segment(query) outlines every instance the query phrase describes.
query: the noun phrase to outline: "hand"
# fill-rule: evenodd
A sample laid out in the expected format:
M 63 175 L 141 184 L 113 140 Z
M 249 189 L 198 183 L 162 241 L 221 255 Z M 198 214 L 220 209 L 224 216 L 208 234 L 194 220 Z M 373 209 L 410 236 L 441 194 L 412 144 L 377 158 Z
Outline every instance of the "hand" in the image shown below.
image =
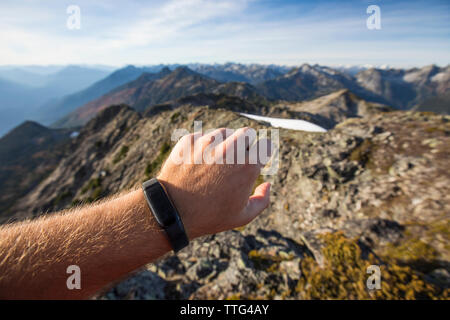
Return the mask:
M 229 129 L 222 128 L 216 130 L 209 134 L 202 135 L 198 133 L 187 135 L 181 138 L 175 146 L 157 178 L 164 186 L 179 212 L 189 238 L 191 239 L 204 235 L 217 233 L 244 225 L 251 221 L 269 205 L 270 183 L 261 183 L 255 190 L 251 196 L 252 189 L 263 165 L 259 159 L 256 164 L 249 164 L 248 150 L 254 141 L 247 136 L 245 147 L 247 153 L 244 164 L 236 164 L 237 145 L 236 141 L 245 137 L 249 129 L 245 128 L 238 129 L 232 135 Z M 195 159 L 202 159 L 204 152 L 207 147 L 215 159 L 222 158 L 224 163 L 206 163 L 196 164 Z M 270 140 L 263 139 L 252 145 L 258 147 L 267 142 L 269 153 L 271 148 Z M 234 151 L 234 164 L 226 163 L 226 154 Z M 185 159 L 191 159 L 180 164 L 176 157 L 190 152 Z M 220 135 L 221 139 L 217 139 Z

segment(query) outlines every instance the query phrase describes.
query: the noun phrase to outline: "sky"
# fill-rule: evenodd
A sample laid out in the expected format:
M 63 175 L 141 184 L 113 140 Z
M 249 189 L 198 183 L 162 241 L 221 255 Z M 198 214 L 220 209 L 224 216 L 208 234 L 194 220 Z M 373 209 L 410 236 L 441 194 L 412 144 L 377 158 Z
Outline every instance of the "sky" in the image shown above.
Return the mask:
M 231 0 L 166 0 L 162 1 L 142 0 L 53 0 L 2 0 L 0 4 L 0 65 L 35 65 L 100 64 L 120 67 L 127 64 L 142 65 L 177 63 L 222 63 L 229 62 L 292 65 L 307 63 L 316 63 L 324 65 L 388 65 L 396 67 L 409 67 L 433 64 L 444 66 L 450 63 L 450 1 L 413 1 L 394 0 L 384 1 L 333 1 L 327 0 L 305 1 Z M 369 5 L 379 5 L 381 29 L 370 30 L 365 23 L 370 15 L 366 11 Z M 73 22 L 73 14 L 66 9 L 75 4 L 80 10 L 80 29 L 67 28 L 68 19 Z

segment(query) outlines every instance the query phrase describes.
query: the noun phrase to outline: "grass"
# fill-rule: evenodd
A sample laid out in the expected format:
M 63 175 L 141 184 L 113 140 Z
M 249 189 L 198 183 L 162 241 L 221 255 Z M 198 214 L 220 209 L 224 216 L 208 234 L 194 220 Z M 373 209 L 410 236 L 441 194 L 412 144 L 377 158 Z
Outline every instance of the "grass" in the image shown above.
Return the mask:
M 95 179 L 91 179 L 81 190 L 81 194 L 85 194 L 87 191 L 95 189 L 99 187 L 101 187 L 101 178 L 93 178 Z
M 115 164 L 119 162 L 125 158 L 129 150 L 129 147 L 125 145 L 124 145 L 116 155 L 114 159 L 113 158 L 113 163 Z
M 157 156 L 152 162 L 148 163 L 145 169 L 145 175 L 148 179 L 149 178 L 156 174 L 157 171 L 159 170 L 169 154 L 171 149 L 170 143 L 166 141 L 161 146 L 159 150 L 159 152 Z
M 53 204 L 55 205 L 59 205 L 60 204 L 69 198 L 73 196 L 72 195 L 71 191 L 65 191 L 57 195 L 57 197 L 53 200 Z
M 81 189 L 81 194 L 84 194 L 90 191 L 90 196 L 85 201 L 89 203 L 94 201 L 98 199 L 102 196 L 103 192 L 103 190 L 101 184 L 102 182 L 100 177 L 99 177 L 89 180 L 89 182 Z

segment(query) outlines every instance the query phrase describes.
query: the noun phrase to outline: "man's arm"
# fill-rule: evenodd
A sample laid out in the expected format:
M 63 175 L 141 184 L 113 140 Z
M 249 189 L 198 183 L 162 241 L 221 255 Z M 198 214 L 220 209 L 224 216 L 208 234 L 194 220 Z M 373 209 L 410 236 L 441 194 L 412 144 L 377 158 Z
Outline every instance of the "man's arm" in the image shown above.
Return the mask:
M 103 288 L 146 264 L 155 260 L 171 250 L 170 245 L 164 232 L 156 223 L 146 203 L 142 190 L 135 190 L 80 209 L 75 209 L 30 221 L 5 226 L 0 229 L 0 298 L 35 299 L 71 299 L 88 298 Z M 188 135 L 179 141 L 161 170 L 158 179 L 166 188 L 180 214 L 189 238 L 193 239 L 202 235 L 216 233 L 246 224 L 259 214 L 269 203 L 270 184 L 266 183 L 259 186 L 251 197 L 252 187 L 262 165 L 176 164 L 170 159 L 172 155 L 180 152 L 188 144 L 193 145 L 195 135 Z M 244 134 L 245 128 L 228 137 L 223 128 L 212 134 L 223 134 L 226 139 L 215 148 L 217 155 L 222 156 L 231 148 L 238 137 Z M 78 265 L 81 271 L 81 290 L 69 290 L 65 284 L 69 275 L 66 271 L 69 265 Z M 196 151 L 191 147 L 193 159 L 211 143 L 211 134 L 199 138 L 203 148 Z

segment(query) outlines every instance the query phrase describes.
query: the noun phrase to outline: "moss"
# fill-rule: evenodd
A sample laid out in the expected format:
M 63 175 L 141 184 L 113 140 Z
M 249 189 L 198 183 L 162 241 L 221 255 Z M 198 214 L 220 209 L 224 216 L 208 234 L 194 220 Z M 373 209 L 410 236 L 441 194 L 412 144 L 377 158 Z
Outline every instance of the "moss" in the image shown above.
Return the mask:
M 82 204 L 83 202 L 83 201 L 79 199 L 76 199 L 72 200 L 70 207 L 76 207 Z
M 264 179 L 263 175 L 259 175 L 255 181 L 255 182 L 252 189 L 252 194 L 253 194 L 256 188 L 256 187 L 265 182 Z
M 443 222 L 442 220 L 438 221 L 435 222 L 430 225 L 430 230 L 429 232 L 431 235 L 436 234 L 441 234 L 444 238 L 449 239 L 450 239 L 450 219 L 443 219 Z
M 92 199 L 96 200 L 101 197 L 103 191 L 101 187 L 97 187 L 92 193 L 91 198 L 94 198 Z
M 125 158 L 129 150 L 129 147 L 125 145 L 124 145 L 116 155 L 114 159 L 113 158 L 113 163 L 115 164 L 119 162 Z
M 274 255 L 256 250 L 251 250 L 248 254 L 249 259 L 251 260 L 255 268 L 259 270 L 263 270 L 270 273 L 275 272 L 279 270 L 279 266 L 282 261 L 288 261 L 292 260 L 295 256 L 284 253 L 278 253 Z
M 400 259 L 406 261 L 408 261 L 420 259 L 431 260 L 436 258 L 438 254 L 436 250 L 432 247 L 419 239 L 415 238 L 407 241 L 398 246 L 391 244 L 388 245 L 388 249 L 386 255 Z
M 423 130 L 428 133 L 433 133 L 437 132 L 439 133 L 446 134 L 447 131 L 443 128 L 437 127 L 428 127 Z
M 148 179 L 149 178 L 154 175 L 159 170 L 169 154 L 171 149 L 170 143 L 168 142 L 164 142 L 161 146 L 159 152 L 157 156 L 152 162 L 148 163 L 145 169 L 145 175 Z
M 57 195 L 57 197 L 53 200 L 53 204 L 55 205 L 59 205 L 60 204 L 69 198 L 72 197 L 72 192 L 70 191 L 65 191 Z
M 383 257 L 392 261 L 399 265 L 406 265 L 420 272 L 430 272 L 435 268 L 439 267 L 439 263 L 437 263 L 438 253 L 433 247 L 417 238 L 410 238 L 405 240 L 399 245 L 389 244 L 383 253 Z
M 97 188 L 101 186 L 101 178 L 93 178 L 95 179 L 91 179 L 81 190 L 81 194 L 84 194 L 89 191 Z
M 179 118 L 180 114 L 180 112 L 175 112 L 175 114 L 174 112 L 170 118 L 171 122 L 171 123 L 175 123 L 178 118 Z
M 103 192 L 103 190 L 101 184 L 102 182 L 100 176 L 99 178 L 95 178 L 90 180 L 89 181 L 81 190 L 81 194 L 86 194 L 84 193 L 90 192 L 90 196 L 86 199 L 86 202 L 90 203 L 98 199 L 102 196 Z
M 400 266 L 394 261 L 389 261 L 384 265 L 380 265 L 381 273 L 381 290 L 368 290 L 365 283 L 370 275 L 366 273 L 367 267 L 379 264 L 371 253 L 366 260 L 361 258 L 361 250 L 356 241 L 345 237 L 341 232 L 322 235 L 325 245 L 322 251 L 324 256 L 324 264 L 322 268 L 309 256 L 301 262 L 302 276 L 297 285 L 296 290 L 301 298 L 308 299 L 424 299 L 449 298 L 449 289 L 442 290 L 425 282 L 421 274 L 417 273 L 408 266 Z
M 371 139 L 366 139 L 360 144 L 350 153 L 349 158 L 350 161 L 355 161 L 359 163 L 364 167 L 378 174 L 388 174 L 390 169 L 394 163 L 394 156 L 393 158 L 394 151 L 390 154 L 382 152 L 384 147 L 375 143 Z
M 168 142 L 164 142 L 160 148 L 160 154 L 166 155 L 171 149 L 170 143 Z
M 349 157 L 349 160 L 358 162 L 364 165 L 368 162 L 373 147 L 373 143 L 370 139 L 366 139 L 352 151 Z

